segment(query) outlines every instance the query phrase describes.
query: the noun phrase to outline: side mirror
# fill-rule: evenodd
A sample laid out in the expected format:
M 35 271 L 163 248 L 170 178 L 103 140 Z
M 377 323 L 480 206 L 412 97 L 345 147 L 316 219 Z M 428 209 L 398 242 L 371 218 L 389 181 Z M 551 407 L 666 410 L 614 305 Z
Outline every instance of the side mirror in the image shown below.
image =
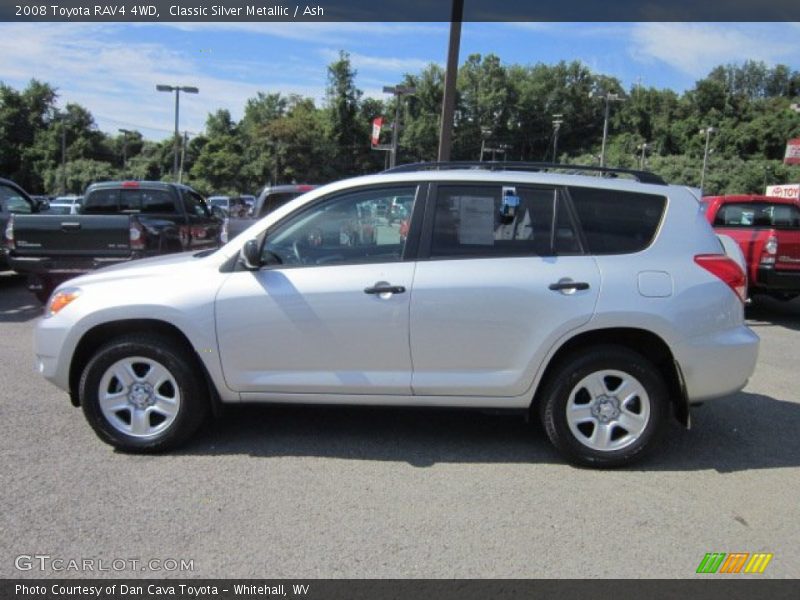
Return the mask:
M 221 220 L 225 219 L 227 216 L 224 210 L 219 207 L 219 206 L 214 205 L 212 206 L 211 207 L 211 212 L 212 216 L 217 218 Z
M 45 212 L 49 210 L 50 206 L 49 200 L 41 199 L 36 199 L 35 204 L 36 212 Z
M 259 244 L 255 238 L 247 241 L 241 249 L 239 255 L 240 260 L 245 267 L 249 270 L 258 270 L 261 266 L 261 256 Z

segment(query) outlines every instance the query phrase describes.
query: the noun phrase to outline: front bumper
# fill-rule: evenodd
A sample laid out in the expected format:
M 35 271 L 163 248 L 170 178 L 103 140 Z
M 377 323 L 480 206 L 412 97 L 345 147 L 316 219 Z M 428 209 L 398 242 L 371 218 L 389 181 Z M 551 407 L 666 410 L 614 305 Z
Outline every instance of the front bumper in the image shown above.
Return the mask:
M 62 390 L 69 392 L 69 360 L 66 358 L 72 356 L 75 343 L 70 339 L 71 328 L 68 323 L 56 318 L 40 318 L 34 330 L 35 369 L 39 374 Z

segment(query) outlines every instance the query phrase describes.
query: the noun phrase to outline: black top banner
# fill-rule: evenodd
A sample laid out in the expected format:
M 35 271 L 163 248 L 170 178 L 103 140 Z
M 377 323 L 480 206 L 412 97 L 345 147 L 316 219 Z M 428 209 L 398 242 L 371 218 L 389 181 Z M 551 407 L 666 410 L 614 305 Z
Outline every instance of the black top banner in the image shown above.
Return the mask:
M 453 2 L 463 2 L 463 21 L 530 22 L 656 22 L 767 22 L 800 21 L 800 0 L 571 0 L 567 2 L 552 0 L 322 0 L 316 2 L 240 0 L 133 0 L 0 0 L 0 21 L 41 22 L 161 22 L 168 21 L 251 22 L 390 21 L 445 22 L 451 20 Z

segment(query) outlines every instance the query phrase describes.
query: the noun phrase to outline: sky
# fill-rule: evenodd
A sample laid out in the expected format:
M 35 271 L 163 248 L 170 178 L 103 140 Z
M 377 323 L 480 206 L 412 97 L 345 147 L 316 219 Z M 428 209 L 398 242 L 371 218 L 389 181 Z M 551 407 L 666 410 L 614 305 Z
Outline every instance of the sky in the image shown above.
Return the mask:
M 89 109 L 101 130 L 115 134 L 119 128 L 139 130 L 149 140 L 169 138 L 174 127 L 174 97 L 154 90 L 157 84 L 198 86 L 199 95 L 181 95 L 180 128 L 194 134 L 202 132 L 207 114 L 224 107 L 238 120 L 242 115 L 246 100 L 260 91 L 302 94 L 323 102 L 328 66 L 342 50 L 347 51 L 357 72 L 356 84 L 366 95 L 383 99 L 382 86 L 397 84 L 405 73 L 417 73 L 429 63 L 445 64 L 449 23 L 388 23 L 102 23 L 0 23 L 0 81 L 21 90 L 32 77 L 57 87 L 60 106 L 73 101 Z M 561 60 L 582 62 L 595 72 L 618 77 L 627 89 L 638 84 L 683 92 L 719 64 L 738 63 L 751 59 L 800 69 L 800 23 L 465 23 L 462 30 L 460 63 L 471 53 L 496 53 L 504 64 L 553 64 Z

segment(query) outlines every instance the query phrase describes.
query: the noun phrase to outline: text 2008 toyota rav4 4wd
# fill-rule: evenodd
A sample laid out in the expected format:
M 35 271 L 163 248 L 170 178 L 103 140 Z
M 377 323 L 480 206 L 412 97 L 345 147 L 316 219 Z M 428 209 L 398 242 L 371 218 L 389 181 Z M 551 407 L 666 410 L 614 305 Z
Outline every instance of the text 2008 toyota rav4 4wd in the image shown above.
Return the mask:
M 65 283 L 54 292 L 36 329 L 35 350 L 39 373 L 71 395 L 101 439 L 123 450 L 163 451 L 187 440 L 217 403 L 265 402 L 324 403 L 518 409 L 538 413 L 553 444 L 571 461 L 582 465 L 615 466 L 629 463 L 655 445 L 672 415 L 688 425 L 690 404 L 729 395 L 744 386 L 756 363 L 758 338 L 743 322 L 746 279 L 739 265 L 727 257 L 690 189 L 668 185 L 650 173 L 601 170 L 605 177 L 560 173 L 531 165 L 467 165 L 431 163 L 322 186 L 284 205 L 219 250 L 144 260 L 100 270 Z M 381 208 L 408 196 L 408 223 L 390 222 Z

